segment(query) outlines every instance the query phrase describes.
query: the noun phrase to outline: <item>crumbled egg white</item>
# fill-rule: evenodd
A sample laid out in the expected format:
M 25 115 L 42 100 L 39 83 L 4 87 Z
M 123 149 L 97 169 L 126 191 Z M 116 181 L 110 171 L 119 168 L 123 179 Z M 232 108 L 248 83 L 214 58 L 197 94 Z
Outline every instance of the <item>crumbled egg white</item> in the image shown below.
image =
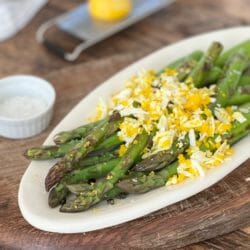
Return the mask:
M 98 120 L 102 119 L 107 116 L 108 112 L 108 107 L 104 100 L 102 99 L 104 98 L 99 98 L 99 102 L 96 108 L 96 113 L 94 118 L 90 120 L 98 121 L 96 120 Z
M 234 112 L 232 117 L 234 117 L 232 118 L 236 120 L 241 123 L 242 123 L 246 121 L 246 118 L 241 114 L 243 113 L 238 112 Z
M 153 145 L 150 151 L 149 151 L 142 156 L 144 158 L 145 158 L 151 155 L 163 150 L 167 150 L 171 148 L 173 141 L 175 137 L 175 131 L 171 130 L 166 130 L 168 131 L 157 131 L 154 137 L 153 138 Z
M 194 129 L 191 129 L 189 132 L 189 136 L 190 146 L 194 147 L 195 145 L 196 147 L 196 141 Z
M 216 107 L 213 114 L 209 107 L 209 105 L 215 102 L 215 84 L 209 87 L 199 88 L 195 88 L 190 78 L 183 82 L 178 81 L 176 70 L 167 69 L 158 76 L 153 70 L 143 70 L 128 80 L 124 89 L 113 95 L 109 107 L 101 99 L 97 109 L 95 120 L 99 120 L 114 110 L 118 110 L 124 119 L 120 125 L 120 129 L 118 135 L 125 144 L 120 147 L 119 152 L 120 156 L 125 153 L 130 143 L 132 143 L 137 134 L 141 132 L 143 127 L 149 133 L 154 131 L 154 135 L 152 141 L 152 147 L 145 150 L 143 158 L 160 151 L 170 149 L 175 139 L 178 139 L 179 147 L 183 146 L 182 139 L 188 134 L 190 146 L 186 151 L 184 155 L 179 155 L 178 159 L 179 163 L 177 174 L 167 181 L 167 185 L 175 184 L 189 178 L 194 178 L 198 176 L 204 176 L 207 169 L 211 168 L 218 165 L 226 159 L 232 152 L 227 142 L 222 139 L 224 134 L 228 133 L 232 126 L 232 121 L 244 122 L 245 118 L 241 112 L 235 111 L 233 107 L 224 108 L 220 107 Z M 208 149 L 204 152 L 199 147 L 204 146 Z M 216 135 L 214 141 L 210 140 Z
M 231 121 L 231 118 L 228 112 L 224 108 L 220 108 L 216 107 L 214 112 L 216 117 L 219 121 L 223 123 L 227 123 Z

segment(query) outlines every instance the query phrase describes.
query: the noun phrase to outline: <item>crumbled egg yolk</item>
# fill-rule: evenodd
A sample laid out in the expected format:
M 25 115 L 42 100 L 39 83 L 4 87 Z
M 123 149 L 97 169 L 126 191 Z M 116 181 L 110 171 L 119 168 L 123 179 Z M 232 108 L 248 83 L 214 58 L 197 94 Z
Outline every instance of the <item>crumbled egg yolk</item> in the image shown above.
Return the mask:
M 194 89 L 187 97 L 186 103 L 184 104 L 184 108 L 190 111 L 194 111 L 203 106 L 207 106 L 210 102 L 210 96 L 205 92 L 207 91 L 203 91 L 205 93 L 200 93 L 201 91 L 200 89 Z
M 105 102 L 102 98 L 99 98 L 99 102 L 96 108 L 96 112 L 94 117 L 89 120 L 92 121 L 97 121 L 102 119 L 107 116 L 108 112 L 108 107 Z
M 137 134 L 139 134 L 141 131 L 141 125 L 139 121 L 133 118 L 127 117 L 125 117 L 123 122 L 120 125 L 120 130 L 118 133 L 119 138 L 120 136 L 121 141 L 125 141 L 127 146 L 133 141 Z
M 244 122 L 246 118 L 239 112 L 235 112 L 232 107 L 223 108 L 215 106 L 214 113 L 209 109 L 209 105 L 215 102 L 215 86 L 200 88 L 195 88 L 191 78 L 188 79 L 184 82 L 180 82 L 177 77 L 177 71 L 170 69 L 165 69 L 159 76 L 152 70 L 143 70 L 129 79 L 126 83 L 125 88 L 121 91 L 113 95 L 108 109 L 102 100 L 97 107 L 96 120 L 100 119 L 114 110 L 118 110 L 124 118 L 119 128 L 118 137 L 126 143 L 120 146 L 119 151 L 120 156 L 124 155 L 130 143 L 132 143 L 137 134 L 141 132 L 143 127 L 149 133 L 155 130 L 151 147 L 145 149 L 142 158 L 145 158 L 160 151 L 170 149 L 175 139 L 178 139 L 180 148 L 182 144 L 181 140 L 185 135 L 189 135 L 190 147 L 185 151 L 185 155 L 179 155 L 178 159 L 179 163 L 177 174 L 167 181 L 167 185 L 174 184 L 181 182 L 187 178 L 195 178 L 198 176 L 204 176 L 206 170 L 222 163 L 232 152 L 227 142 L 222 140 L 222 136 L 230 131 L 233 121 Z M 207 149 L 205 152 L 200 149 L 203 144 Z
M 127 148 L 123 143 L 119 148 L 119 152 L 118 152 L 120 157 L 124 155 L 126 153 L 127 149 Z

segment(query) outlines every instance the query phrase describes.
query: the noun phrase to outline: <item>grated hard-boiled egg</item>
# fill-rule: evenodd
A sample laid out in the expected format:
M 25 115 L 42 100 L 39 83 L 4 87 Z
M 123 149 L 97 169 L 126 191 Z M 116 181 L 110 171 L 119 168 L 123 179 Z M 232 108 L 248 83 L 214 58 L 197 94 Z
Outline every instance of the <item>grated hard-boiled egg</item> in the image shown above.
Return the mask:
M 106 103 L 103 99 L 104 98 L 99 98 L 99 102 L 96 108 L 96 112 L 95 117 L 94 117 L 90 120 L 95 121 L 97 121 L 102 119 L 107 116 L 108 112 L 108 107 Z
M 246 118 L 241 114 L 243 113 L 238 112 L 234 112 L 232 116 L 233 119 L 238 121 L 238 122 L 242 123 L 246 121 Z
M 232 127 L 232 121 L 244 122 L 245 118 L 243 114 L 232 107 L 223 108 L 218 106 L 214 108 L 214 115 L 208 106 L 215 103 L 216 85 L 202 88 L 195 88 L 191 78 L 188 79 L 184 82 L 180 82 L 177 77 L 177 71 L 170 69 L 166 69 L 159 76 L 152 70 L 142 70 L 132 77 L 127 81 L 124 89 L 114 95 L 111 99 L 111 103 L 107 106 L 102 99 L 97 107 L 96 118 L 100 119 L 114 110 L 118 110 L 123 118 L 119 128 L 118 135 L 125 144 L 120 146 L 118 155 L 122 156 L 126 151 L 130 143 L 132 143 L 136 135 L 141 132 L 143 128 L 149 133 L 153 132 L 152 145 L 147 147 L 144 151 L 142 158 L 145 158 L 160 151 L 171 149 L 174 140 L 178 140 L 178 147 L 182 148 L 184 136 L 188 135 L 190 146 L 184 153 L 178 157 L 179 166 L 177 170 L 177 174 L 167 181 L 167 185 L 175 184 L 183 181 L 188 178 L 194 178 L 205 175 L 207 169 L 217 166 L 223 162 L 226 158 L 232 154 L 232 150 L 223 136 L 229 132 Z M 204 145 L 206 150 L 201 150 Z

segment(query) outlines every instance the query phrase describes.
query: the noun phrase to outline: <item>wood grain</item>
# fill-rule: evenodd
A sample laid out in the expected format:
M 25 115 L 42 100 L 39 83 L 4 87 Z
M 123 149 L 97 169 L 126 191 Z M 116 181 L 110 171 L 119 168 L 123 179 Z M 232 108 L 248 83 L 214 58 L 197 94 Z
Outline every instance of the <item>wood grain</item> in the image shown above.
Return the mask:
M 250 9 L 249 0 L 224 0 L 218 1 L 180 0 L 169 7 L 93 47 L 84 52 L 76 63 L 70 64 L 50 54 L 42 47 L 35 42 L 35 32 L 41 23 L 54 16 L 79 4 L 82 0 L 67 1 L 63 0 L 52 0 L 27 27 L 15 37 L 8 41 L 0 44 L 0 78 L 9 74 L 26 73 L 36 74 L 48 78 L 54 85 L 58 94 L 55 109 L 55 114 L 51 126 L 38 136 L 24 140 L 9 140 L 0 138 L 0 228 L 0 249 L 60 249 L 65 246 L 69 249 L 108 249 L 112 248 L 123 249 L 159 248 L 174 249 L 178 247 L 185 249 L 249 249 L 249 229 L 246 228 L 232 232 L 237 229 L 250 225 L 250 190 L 249 183 L 245 182 L 245 178 L 249 176 L 250 164 L 249 160 L 218 184 L 203 192 L 191 198 L 140 219 L 112 228 L 85 234 L 62 235 L 42 232 L 33 228 L 25 222 L 20 213 L 17 204 L 17 194 L 19 182 L 29 162 L 22 157 L 22 152 L 30 145 L 34 146 L 42 143 L 52 129 L 75 104 L 101 82 L 125 66 L 139 58 L 161 47 L 186 37 L 219 28 L 250 24 Z M 73 41 L 62 35 L 51 35 L 51 39 L 58 39 L 66 46 L 72 46 Z M 192 244 L 204 240 L 204 242 L 197 244 Z
M 123 57 L 116 56 L 64 69 L 51 74 L 47 77 L 55 86 L 57 93 L 61 93 L 57 99 L 54 119 L 49 129 L 36 137 L 30 139 L 13 141 L 2 138 L 0 143 L 1 159 L 2 164 L 0 172 L 0 192 L 1 196 L 0 207 L 0 232 L 2 245 L 25 249 L 33 249 L 38 247 L 42 249 L 60 249 L 66 245 L 70 249 L 79 249 L 83 246 L 88 249 L 107 248 L 113 247 L 122 249 L 133 248 L 150 248 L 167 247 L 171 249 L 214 237 L 218 235 L 230 232 L 246 225 L 250 218 L 250 197 L 249 193 L 250 183 L 244 182 L 250 171 L 250 161 L 248 161 L 218 184 L 189 199 L 168 207 L 144 217 L 112 228 L 84 234 L 62 235 L 42 232 L 33 228 L 24 221 L 19 212 L 17 202 L 17 191 L 20 178 L 29 162 L 22 157 L 22 152 L 30 145 L 39 145 L 58 121 L 85 95 L 100 82 L 134 60 L 134 55 L 127 55 Z
M 245 233 L 242 229 L 232 233 L 226 234 L 222 236 L 211 239 L 198 244 L 194 244 L 181 248 L 184 250 L 209 250 L 213 249 L 215 250 L 234 249 L 241 249 L 245 250 L 246 249 L 250 249 L 250 239 L 249 234 Z

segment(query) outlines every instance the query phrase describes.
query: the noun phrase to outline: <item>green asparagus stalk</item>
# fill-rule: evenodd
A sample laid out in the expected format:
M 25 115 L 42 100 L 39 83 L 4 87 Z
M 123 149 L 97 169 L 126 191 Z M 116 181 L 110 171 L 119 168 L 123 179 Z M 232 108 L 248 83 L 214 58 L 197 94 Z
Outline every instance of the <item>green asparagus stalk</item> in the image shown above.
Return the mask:
M 114 198 L 121 199 L 122 199 L 126 198 L 127 194 L 119 188 L 118 187 L 114 187 L 114 188 L 110 190 L 104 195 L 103 200 L 107 200 L 108 203 L 112 205 L 114 204 Z M 78 194 L 72 194 L 72 192 L 70 197 L 68 197 L 68 200 L 73 202 L 77 197 Z M 72 184 L 71 189 L 75 191 L 80 191 L 81 187 L 78 185 L 73 185 L 79 187 L 75 187 L 74 188 Z M 84 185 L 82 185 L 83 191 L 84 189 Z
M 244 72 L 244 76 L 250 76 L 250 58 L 249 61 L 249 65 L 245 71 Z
M 244 75 L 240 78 L 239 82 L 239 86 L 249 86 L 250 84 L 250 76 Z
M 72 193 L 72 188 L 76 188 L 80 185 L 81 188 L 85 187 L 90 187 L 90 185 L 86 185 L 85 182 L 92 179 L 97 179 L 105 176 L 118 164 L 119 160 L 118 158 L 105 162 L 101 163 L 82 169 L 75 170 L 69 174 L 64 177 L 56 186 L 51 189 L 48 200 L 48 203 L 50 207 L 55 207 L 61 204 L 63 204 L 66 198 L 69 193 L 69 189 Z M 72 184 L 77 184 L 77 186 L 73 186 Z
M 222 74 L 222 70 L 218 67 L 216 66 L 212 68 L 208 75 L 206 79 L 204 79 L 204 86 L 207 86 L 218 81 Z M 239 81 L 239 86 L 246 86 L 250 85 L 250 75 L 247 75 L 243 74 Z
M 149 137 L 148 133 L 144 130 L 141 134 L 137 135 L 133 143 L 131 143 L 128 149 L 119 162 L 115 167 L 109 174 L 105 180 L 100 182 L 101 183 L 96 184 L 93 190 L 79 195 L 74 199 L 68 199 L 65 204 L 61 207 L 60 212 L 77 212 L 85 210 L 97 203 L 99 203 L 104 197 L 107 192 L 112 189 L 119 180 L 124 177 L 129 168 L 133 165 L 135 161 L 142 152 L 148 143 Z
M 245 136 L 250 133 L 250 102 L 243 105 L 242 104 L 239 108 L 239 112 L 240 110 L 246 119 L 247 120 L 241 123 L 237 121 L 234 122 L 229 134 L 227 136 L 228 143 L 232 145 Z M 244 110 L 245 108 L 245 112 Z
M 177 76 L 180 82 L 181 81 L 182 81 L 186 79 L 186 78 L 197 64 L 197 61 L 196 61 L 192 59 L 188 59 L 190 60 L 186 60 L 177 67 L 176 70 L 178 74 Z
M 48 160 L 62 157 L 76 146 L 80 141 L 78 140 L 74 140 L 64 144 L 36 147 L 28 149 L 25 151 L 24 155 L 27 159 L 36 160 Z M 97 146 L 93 152 L 91 152 L 89 156 L 98 156 L 118 147 L 121 143 L 120 139 L 119 138 L 116 133 L 106 139 Z
M 149 171 L 158 170 L 165 167 L 167 165 L 176 160 L 177 156 L 182 153 L 188 148 L 189 144 L 189 137 L 186 135 L 183 140 L 179 141 L 176 139 L 173 143 L 170 149 L 161 151 L 148 157 L 143 160 L 135 165 L 133 169 L 134 171 L 141 172 Z
M 225 72 L 223 77 L 222 77 L 218 83 L 218 87 L 217 102 L 219 104 L 223 107 L 227 105 L 228 100 L 232 97 L 236 90 L 243 71 L 246 68 L 248 61 L 246 57 L 240 53 L 237 53 L 230 58 L 229 61 L 227 65 L 227 69 Z
M 222 74 L 222 70 L 218 67 L 216 66 L 211 69 L 211 70 L 208 74 L 208 75 L 204 80 L 204 85 L 202 86 L 207 86 L 218 81 Z M 238 86 L 243 86 L 250 85 L 250 75 L 245 75 L 245 74 L 240 78 Z
M 80 183 L 76 184 L 66 184 L 65 186 L 70 192 L 70 193 L 74 194 L 78 194 L 79 195 L 80 193 L 92 191 L 94 188 L 94 186 L 90 184 L 86 183 Z
M 115 151 L 107 152 L 102 153 L 101 155 L 89 156 L 79 161 L 77 169 L 79 168 L 80 169 L 91 166 L 101 163 L 106 162 L 110 160 L 118 158 L 118 152 L 116 149 Z
M 94 151 L 89 154 L 89 156 L 93 156 L 102 154 L 102 153 L 114 151 L 116 149 L 122 144 L 122 142 L 117 134 L 117 132 L 106 139 L 97 146 Z
M 250 59 L 248 59 L 248 65 L 246 69 L 243 73 L 242 77 L 241 77 L 239 82 L 239 86 L 249 86 L 250 84 Z
M 104 195 L 103 199 L 108 201 L 108 202 L 112 204 L 114 203 L 110 201 L 113 200 L 115 198 L 122 199 L 126 198 L 127 194 L 127 193 L 120 189 L 121 188 L 115 187 L 111 189 L 111 190 L 104 194 Z
M 190 76 L 193 80 L 195 86 L 198 87 L 202 87 L 205 85 L 204 81 L 207 77 L 209 74 L 209 73 L 213 67 L 215 62 L 219 56 L 223 48 L 223 46 L 218 42 L 213 42 L 211 46 L 209 48 L 207 52 L 203 56 L 197 64 L 190 74 Z
M 121 141 L 118 135 L 116 134 L 118 133 L 116 133 L 112 135 L 99 144 L 95 149 L 96 150 L 100 150 L 107 149 L 114 146 L 114 145 L 118 145 L 121 144 Z
M 243 86 L 239 86 L 237 89 L 235 94 L 227 101 L 227 105 L 242 105 L 242 104 L 250 102 L 250 85 L 247 85 Z
M 27 159 L 36 160 L 48 160 L 62 157 L 74 147 L 79 141 L 77 140 L 73 140 L 69 142 L 64 144 L 59 145 L 55 145 L 36 147 L 28 149 L 25 151 L 24 155 Z
M 47 191 L 62 179 L 65 174 L 73 170 L 77 167 L 79 163 L 87 154 L 91 152 L 95 149 L 96 145 L 100 143 L 104 137 L 112 134 L 119 128 L 120 120 L 120 116 L 116 114 L 110 118 L 107 118 L 99 124 L 83 139 L 69 152 L 57 163 L 50 169 L 48 174 L 45 180 L 45 187 Z M 116 121 L 115 116 L 118 116 Z
M 103 121 L 103 118 L 102 120 L 95 122 L 87 124 L 84 125 L 75 129 L 68 131 L 63 131 L 59 133 L 54 136 L 54 142 L 57 144 L 64 144 L 68 142 L 76 139 L 80 139 L 86 136 L 92 129 Z
M 221 55 L 219 57 L 216 62 L 216 65 L 223 67 L 225 65 L 226 61 L 228 61 L 230 57 L 232 57 L 234 54 L 239 52 L 240 50 L 250 61 L 250 40 L 246 40 L 248 41 L 245 41 L 228 50 Z
M 217 68 L 216 66 L 212 68 L 210 72 L 209 72 L 207 76 L 204 80 L 204 82 L 203 86 L 207 86 L 213 83 L 216 83 L 220 77 L 222 73 L 222 71 L 218 66 Z
M 160 187 L 165 185 L 168 178 L 172 177 L 173 175 L 177 174 L 178 161 L 175 161 L 175 162 L 169 165 L 164 167 L 163 169 L 156 173 L 152 171 L 149 175 L 145 174 L 141 176 L 130 178 L 125 179 L 117 183 L 116 186 L 126 193 L 144 193 L 156 188 Z
M 68 175 L 63 178 L 63 181 L 68 184 L 73 184 L 85 181 L 87 181 L 93 178 L 97 179 L 105 176 L 118 164 L 120 159 L 118 158 L 110 160 L 109 161 L 97 164 L 93 166 L 88 167 L 83 169 L 79 169 L 75 170 Z
M 94 187 L 93 185 L 90 185 L 86 183 L 81 183 L 79 184 L 75 184 L 67 185 L 68 190 L 73 194 L 79 195 L 84 192 L 91 191 L 93 191 Z M 127 194 L 119 188 L 118 187 L 114 187 L 106 193 L 105 194 L 103 198 L 103 200 L 108 200 L 116 198 L 125 198 L 123 197 Z
M 243 74 L 245 75 L 242 75 L 239 81 L 237 90 L 236 91 L 228 100 L 227 103 L 228 106 L 233 105 L 241 105 L 245 103 L 250 101 L 250 94 L 249 90 L 250 82 L 250 76 L 247 75 L 247 74 Z M 222 70 L 220 68 L 216 67 L 214 67 L 211 71 L 208 76 L 204 81 L 204 82 L 206 86 L 212 83 L 214 83 L 219 79 L 222 74 Z
M 177 60 L 171 63 L 166 67 L 168 68 L 175 69 L 185 62 L 186 61 L 192 60 L 199 61 L 203 55 L 203 52 L 199 50 L 197 50 L 193 52 L 188 55 Z
M 204 79 L 204 83 L 203 86 L 207 86 L 214 83 L 218 83 L 217 82 L 220 78 L 223 72 L 219 67 L 216 66 L 211 69 L 211 70 L 208 74 L 208 76 Z M 243 86 L 250 85 L 250 76 L 246 75 L 242 75 L 242 76 L 239 81 L 239 86 Z
M 103 200 L 107 200 L 108 203 L 113 205 L 114 204 L 114 200 L 115 198 L 119 199 L 123 199 L 126 198 L 127 195 L 128 194 L 119 188 L 118 187 L 114 187 L 106 193 L 105 194 L 103 198 Z M 67 185 L 68 188 L 70 192 L 76 195 L 79 195 L 84 192 L 94 190 L 90 188 L 94 187 L 87 184 L 75 184 L 73 185 Z M 76 197 L 76 196 L 72 198 L 75 199 Z
M 203 56 L 203 52 L 199 50 L 196 50 L 188 55 L 177 60 L 169 64 L 169 65 L 159 72 L 158 71 L 158 75 L 159 75 L 164 72 L 164 71 L 166 68 L 175 69 L 181 73 L 182 74 L 184 74 L 184 72 L 188 72 L 189 75 L 190 71 L 191 69 L 192 71 L 192 67 L 189 71 L 190 66 L 187 67 L 187 65 L 192 64 L 187 62 L 193 61 L 192 62 L 193 65 L 195 61 L 196 62 L 199 61 L 202 56 Z M 180 76 L 179 80 L 183 80 L 184 77 L 182 76 Z
M 58 206 L 64 203 L 65 203 L 67 195 L 69 194 L 69 191 L 67 187 L 62 183 L 60 183 L 58 184 L 50 190 L 48 199 L 48 203 L 51 208 L 57 207 Z

